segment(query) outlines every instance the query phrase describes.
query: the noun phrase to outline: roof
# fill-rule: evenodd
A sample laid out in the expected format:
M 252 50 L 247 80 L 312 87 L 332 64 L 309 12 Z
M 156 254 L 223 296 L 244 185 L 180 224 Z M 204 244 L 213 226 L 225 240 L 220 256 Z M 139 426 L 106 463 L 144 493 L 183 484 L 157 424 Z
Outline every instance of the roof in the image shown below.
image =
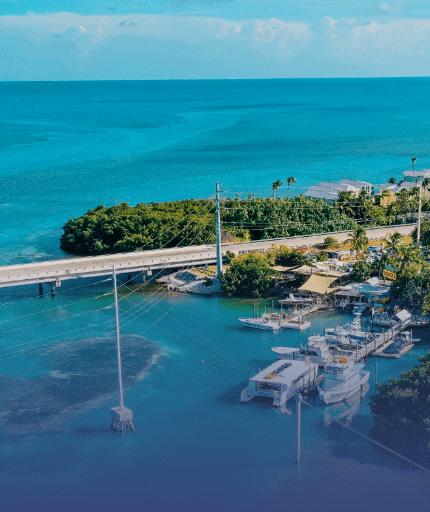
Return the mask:
M 403 176 L 408 177 L 416 177 L 429 176 L 430 178 L 430 169 L 424 169 L 420 171 L 418 170 L 414 171 L 408 170 L 406 170 L 403 172 Z
M 356 291 L 350 290 L 340 290 L 335 293 L 336 296 L 355 297 L 364 297 L 364 294 Z
M 351 185 L 355 187 L 361 188 L 366 187 L 371 187 L 372 189 L 373 185 L 371 183 L 362 181 L 358 181 L 349 179 L 342 179 L 337 183 L 342 184 L 344 184 Z
M 271 268 L 276 271 L 283 272 L 287 271 L 293 268 L 293 267 L 278 266 L 275 266 Z
M 280 359 L 251 378 L 250 380 L 255 381 L 288 385 L 294 380 L 299 377 L 305 372 L 309 371 L 310 367 L 315 366 L 302 361 L 286 360 Z M 277 374 L 269 378 L 266 377 L 273 372 L 280 372 Z M 285 367 L 282 370 L 281 367 Z
M 309 279 L 298 289 L 316 293 L 322 295 L 335 290 L 330 288 L 331 284 L 339 278 L 337 277 L 326 276 L 314 274 L 309 277 Z
M 326 270 L 322 271 L 319 271 L 318 274 L 321 275 L 335 277 L 341 277 L 349 275 L 349 272 L 345 272 L 334 270 Z
M 395 315 L 401 322 L 405 322 L 407 320 L 411 318 L 411 315 L 407 310 L 403 309 L 395 314 Z
M 294 272 L 304 274 L 310 274 L 314 272 L 318 272 L 318 269 L 315 268 L 307 265 L 302 265 L 302 266 L 296 269 L 292 270 L 292 272 Z

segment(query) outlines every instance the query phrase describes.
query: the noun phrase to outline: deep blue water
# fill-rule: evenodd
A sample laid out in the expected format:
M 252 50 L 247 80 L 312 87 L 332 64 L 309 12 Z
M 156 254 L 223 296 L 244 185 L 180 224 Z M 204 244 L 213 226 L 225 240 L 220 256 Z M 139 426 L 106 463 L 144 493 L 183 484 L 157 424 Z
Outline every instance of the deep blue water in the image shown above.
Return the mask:
M 323 327 L 346 321 L 342 314 L 320 313 L 313 318 L 311 329 L 302 333 L 287 331 L 275 335 L 240 327 L 236 318 L 253 310 L 250 301 L 196 297 L 153 290 L 137 295 L 121 287 L 121 308 L 127 405 L 134 410 L 136 432 L 122 436 L 111 433 L 109 407 L 116 405 L 111 282 L 102 279 L 65 281 L 55 297 L 36 298 L 36 286 L 0 291 L 0 511 L 102 510 L 213 511 L 307 510 L 339 511 L 428 509 L 429 478 L 330 420 L 344 412 L 342 408 L 303 407 L 302 464 L 294 465 L 295 417 L 293 404 L 283 414 L 266 402 L 239 403 L 240 392 L 249 377 L 274 360 L 270 346 L 304 344 L 308 335 L 322 332 Z M 62 223 L 93 206 L 210 196 L 218 180 L 228 195 L 270 194 L 272 180 L 296 177 L 289 194 L 299 194 L 315 182 L 349 177 L 379 183 L 409 167 L 411 155 L 417 157 L 417 168 L 430 167 L 428 126 L 430 117 L 429 79 L 181 81 L 147 82 L 0 83 L 1 219 L 0 258 L 2 265 L 64 256 L 57 246 Z M 416 334 L 426 341 L 399 360 L 378 359 L 378 381 L 383 382 L 415 364 L 428 347 L 427 333 Z M 366 435 L 373 425 L 367 401 L 373 390 L 374 360 L 368 361 L 372 386 L 364 401 L 354 405 L 348 422 Z

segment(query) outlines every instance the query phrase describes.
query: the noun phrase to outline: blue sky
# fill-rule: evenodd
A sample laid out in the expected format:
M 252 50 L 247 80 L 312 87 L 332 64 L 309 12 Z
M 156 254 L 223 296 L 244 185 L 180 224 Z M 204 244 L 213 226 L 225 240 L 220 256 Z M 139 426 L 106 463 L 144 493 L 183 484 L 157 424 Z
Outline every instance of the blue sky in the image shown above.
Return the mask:
M 307 0 L 172 0 L 95 0 L 91 1 L 43 0 L 32 1 L 4 0 L 0 5 L 0 80 L 161 79 L 335 77 L 398 76 L 428 76 L 430 64 L 430 8 L 424 3 L 409 1 L 404 2 Z

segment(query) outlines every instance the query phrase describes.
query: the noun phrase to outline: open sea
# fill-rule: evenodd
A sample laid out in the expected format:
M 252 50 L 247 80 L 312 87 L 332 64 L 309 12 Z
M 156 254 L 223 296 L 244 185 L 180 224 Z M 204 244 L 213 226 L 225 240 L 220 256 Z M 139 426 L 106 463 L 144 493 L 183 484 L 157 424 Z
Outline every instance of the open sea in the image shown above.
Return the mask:
M 110 432 L 110 407 L 118 404 L 111 280 L 99 278 L 64 282 L 54 299 L 47 293 L 39 299 L 37 285 L 0 290 L 0 512 L 151 510 L 162 512 L 219 511 L 381 511 L 428 510 L 430 476 L 339 425 L 338 420 L 367 436 L 374 426 L 368 403 L 374 388 L 374 362 L 378 364 L 378 382 L 384 382 L 416 364 L 419 356 L 429 350 L 430 338 L 424 329 L 413 334 L 423 341 L 399 360 L 370 359 L 366 366 L 371 373 L 370 388 L 364 400 L 329 408 L 316 403 L 302 408 L 302 461 L 295 465 L 295 404 L 291 403 L 282 412 L 263 400 L 241 405 L 239 395 L 250 377 L 275 360 L 271 346 L 305 344 L 308 336 L 351 318 L 347 313 L 318 313 L 311 319 L 312 327 L 303 333 L 287 331 L 277 334 L 240 327 L 238 317 L 252 314 L 254 301 L 178 294 L 152 288 L 140 293 L 126 286 L 119 287 L 126 405 L 133 410 L 136 432 L 121 435 Z M 68 257 L 59 250 L 60 227 L 69 219 L 99 205 L 210 197 L 219 181 L 225 196 L 270 195 L 272 182 L 294 176 L 298 183 L 279 189 L 279 195 L 298 195 L 317 182 L 351 178 L 383 184 L 391 175 L 399 179 L 415 155 L 417 169 L 430 167 L 430 78 L 370 79 L 62 82 L 0 82 L 0 265 Z M 407 456 L 430 468 L 429 454 L 404 451 Z

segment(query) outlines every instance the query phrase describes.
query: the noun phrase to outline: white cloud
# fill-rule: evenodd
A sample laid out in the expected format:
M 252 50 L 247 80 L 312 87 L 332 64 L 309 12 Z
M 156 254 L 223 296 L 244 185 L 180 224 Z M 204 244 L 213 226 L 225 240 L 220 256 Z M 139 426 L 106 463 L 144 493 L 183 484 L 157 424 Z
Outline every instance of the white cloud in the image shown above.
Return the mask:
M 397 19 L 386 22 L 368 19 L 323 17 L 320 22 L 314 25 L 275 18 L 243 20 L 230 20 L 221 18 L 181 16 L 145 15 L 80 16 L 72 13 L 60 13 L 43 15 L 30 13 L 24 16 L 0 16 L 0 46 L 5 50 L 0 57 L 0 65 L 6 79 L 54 79 L 89 78 L 100 79 L 207 78 L 218 78 L 298 76 L 402 76 L 409 74 L 430 75 L 430 67 L 427 57 L 430 52 L 430 19 Z

